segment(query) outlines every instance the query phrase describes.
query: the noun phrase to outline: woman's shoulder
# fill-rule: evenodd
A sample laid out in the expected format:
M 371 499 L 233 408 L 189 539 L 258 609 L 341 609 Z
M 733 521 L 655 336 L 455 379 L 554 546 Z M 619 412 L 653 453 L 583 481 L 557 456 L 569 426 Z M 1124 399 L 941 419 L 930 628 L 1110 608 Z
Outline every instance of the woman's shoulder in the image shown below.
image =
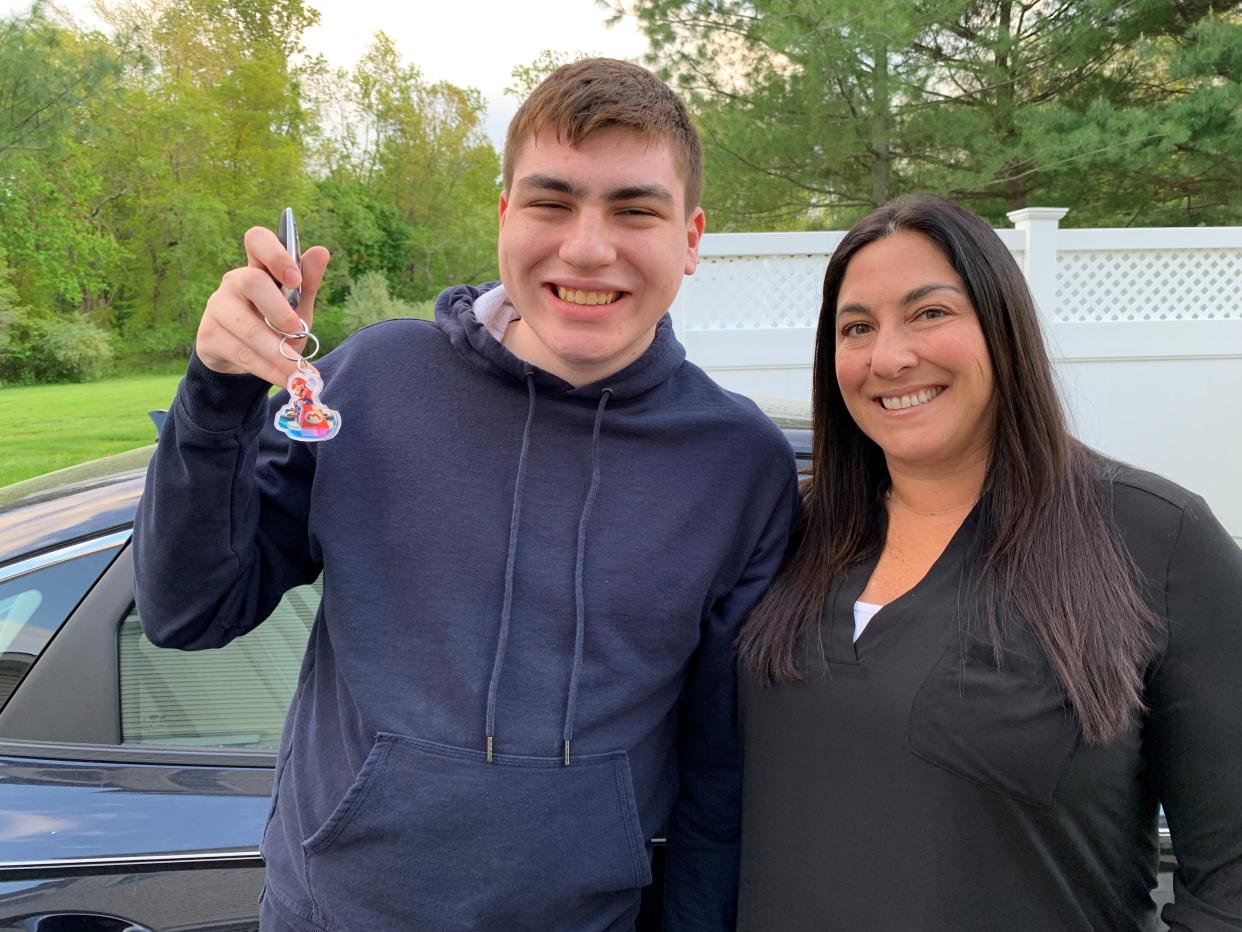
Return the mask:
M 1203 501 L 1199 496 L 1174 482 L 1158 474 L 1123 463 L 1101 457 L 1097 469 L 1098 478 L 1115 503 L 1115 509 L 1121 506 L 1128 512 L 1153 512 L 1178 519 L 1187 508 L 1201 505 Z
M 1116 528 L 1135 561 L 1149 579 L 1159 582 L 1165 578 L 1175 560 L 1182 562 L 1194 553 L 1199 560 L 1222 556 L 1232 564 L 1237 564 L 1237 545 L 1201 496 L 1160 475 L 1125 464 L 1101 459 L 1099 473 Z

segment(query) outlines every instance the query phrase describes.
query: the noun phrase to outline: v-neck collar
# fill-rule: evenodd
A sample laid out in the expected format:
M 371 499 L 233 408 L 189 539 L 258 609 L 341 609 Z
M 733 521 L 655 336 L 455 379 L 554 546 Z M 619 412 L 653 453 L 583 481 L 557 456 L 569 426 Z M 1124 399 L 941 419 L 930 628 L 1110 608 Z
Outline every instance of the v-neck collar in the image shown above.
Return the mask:
M 905 593 L 881 607 L 855 642 L 853 606 L 864 590 L 879 560 L 878 553 L 851 566 L 832 587 L 824 606 L 820 633 L 828 662 L 832 664 L 858 665 L 899 626 L 901 618 L 919 605 L 929 590 L 935 588 L 938 582 L 951 575 L 956 588 L 958 572 L 965 555 L 974 541 L 979 505 L 976 504 L 923 577 Z

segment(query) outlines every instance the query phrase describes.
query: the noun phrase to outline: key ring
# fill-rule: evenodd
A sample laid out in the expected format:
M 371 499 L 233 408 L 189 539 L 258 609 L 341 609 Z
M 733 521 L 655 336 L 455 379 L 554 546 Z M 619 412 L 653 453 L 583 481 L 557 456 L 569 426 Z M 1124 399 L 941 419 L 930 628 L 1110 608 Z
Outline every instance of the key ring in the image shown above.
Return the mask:
M 270 321 L 265 317 L 262 321 L 286 339 L 305 339 L 312 336 L 311 328 L 307 327 L 307 322 L 299 317 L 297 322 L 302 324 L 302 330 L 295 333 L 287 333 Z
M 281 356 L 286 359 L 297 363 L 300 370 L 309 367 L 309 361 L 317 356 L 320 348 L 320 343 L 317 337 L 312 333 L 308 331 L 300 335 L 283 334 L 278 349 Z M 304 338 L 314 342 L 314 348 L 308 353 L 303 352 L 290 355 L 286 350 L 294 351 L 288 345 L 288 339 L 299 339 Z M 283 333 L 281 330 L 276 332 Z

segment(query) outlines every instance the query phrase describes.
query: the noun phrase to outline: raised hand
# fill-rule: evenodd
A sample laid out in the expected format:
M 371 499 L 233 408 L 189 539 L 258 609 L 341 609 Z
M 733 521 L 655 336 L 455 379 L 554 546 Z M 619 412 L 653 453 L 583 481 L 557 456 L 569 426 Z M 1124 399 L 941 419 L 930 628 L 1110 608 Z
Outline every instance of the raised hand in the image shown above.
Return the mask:
M 286 353 L 296 358 L 290 359 L 280 353 L 282 337 L 272 328 L 291 333 L 310 328 L 313 318 L 315 296 L 330 258 L 328 250 L 320 246 L 313 247 L 302 254 L 301 271 L 272 230 L 254 226 L 244 236 L 247 265 L 227 272 L 206 305 L 196 337 L 196 354 L 207 367 L 217 372 L 235 374 L 250 373 L 283 388 L 297 367 L 296 356 L 305 340 L 288 340 Z M 301 298 L 298 310 L 291 309 L 276 280 L 288 287 L 301 287 Z

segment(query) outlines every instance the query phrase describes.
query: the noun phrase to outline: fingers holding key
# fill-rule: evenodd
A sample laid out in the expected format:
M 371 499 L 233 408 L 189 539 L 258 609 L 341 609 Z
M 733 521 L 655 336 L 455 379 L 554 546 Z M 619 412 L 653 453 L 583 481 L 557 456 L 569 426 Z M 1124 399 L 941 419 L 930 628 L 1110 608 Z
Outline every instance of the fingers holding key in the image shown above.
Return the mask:
M 306 323 L 308 328 L 312 325 L 315 299 L 330 260 L 330 252 L 323 246 L 314 246 L 303 253 L 301 261 L 301 296 L 298 313 Z
M 268 334 L 256 343 L 240 338 L 211 316 L 205 315 L 200 325 L 196 346 L 196 351 L 201 361 L 214 371 L 231 374 L 250 374 L 283 388 L 297 364 L 281 358 L 279 352 L 279 337 L 273 333 L 260 321 L 259 325 Z
M 296 368 L 306 341 L 282 335 L 310 330 L 315 296 L 329 260 L 328 250 L 316 246 L 305 254 L 301 271 L 275 235 L 263 228 L 252 228 L 246 235 L 247 266 L 227 272 L 206 306 L 196 340 L 196 352 L 203 364 L 221 373 L 250 373 L 283 388 Z M 296 311 L 291 308 L 276 282 L 277 277 L 285 286 L 302 288 L 302 301 Z
M 273 325 L 282 331 L 291 333 L 300 330 L 299 317 L 306 318 L 301 307 L 295 312 L 278 288 L 301 288 L 303 284 L 303 275 L 296 260 L 291 256 L 275 233 L 263 227 L 252 227 L 246 233 L 244 239 L 248 267 L 265 271 L 280 297 L 280 304 L 272 305 L 270 314 L 263 307 L 259 308 Z M 310 326 L 310 319 L 305 322 Z
M 209 298 L 196 337 L 196 353 L 204 364 L 217 372 L 234 374 L 249 373 L 282 387 L 296 367 L 296 359 L 304 340 L 287 340 L 269 326 L 267 320 L 280 313 L 279 304 L 284 302 L 284 297 L 262 270 L 248 268 L 233 270 L 225 275 L 218 290 Z M 293 333 L 301 327 L 294 314 Z M 286 353 L 281 353 L 281 340 L 285 341 Z

